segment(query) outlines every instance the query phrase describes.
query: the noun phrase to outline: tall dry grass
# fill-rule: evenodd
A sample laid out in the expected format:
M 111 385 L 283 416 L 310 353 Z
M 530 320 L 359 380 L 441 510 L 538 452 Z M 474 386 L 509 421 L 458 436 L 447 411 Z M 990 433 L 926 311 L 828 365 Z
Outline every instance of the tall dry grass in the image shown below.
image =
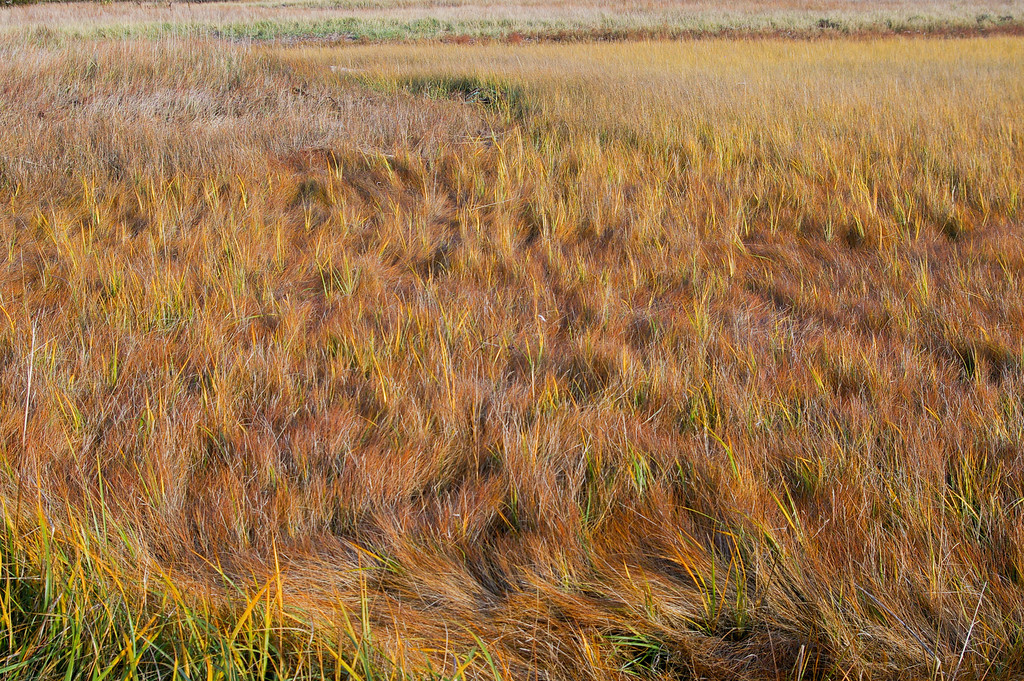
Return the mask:
M 399 674 L 497 678 L 1016 678 L 1024 665 L 1022 594 L 1022 221 L 1024 50 L 1019 39 L 701 42 L 517 47 L 405 46 L 286 50 L 179 41 L 43 43 L 15 37 L 0 46 L 0 321 L 0 427 L 5 535 L 0 554 L 0 669 L 44 676 L 120 674 L 242 677 Z
M 760 34 L 807 35 L 922 33 L 1023 33 L 1024 3 L 1020 0 L 871 0 L 732 0 L 726 3 L 703 0 L 493 0 L 483 3 L 472 0 L 293 0 L 285 2 L 40 2 L 17 0 L 12 8 L 0 6 L 0 33 L 30 33 L 49 39 L 73 39 L 81 37 L 212 36 L 243 41 L 404 41 L 420 39 L 555 40 L 605 39 Z

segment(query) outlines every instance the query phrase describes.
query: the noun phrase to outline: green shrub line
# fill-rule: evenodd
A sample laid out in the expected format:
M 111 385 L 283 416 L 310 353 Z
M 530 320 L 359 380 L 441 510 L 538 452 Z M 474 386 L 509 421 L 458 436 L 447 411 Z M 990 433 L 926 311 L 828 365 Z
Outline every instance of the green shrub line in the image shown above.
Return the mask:
M 407 20 L 382 17 L 339 17 L 311 20 L 281 18 L 222 23 L 202 22 L 148 22 L 101 25 L 38 26 L 6 29 L 11 32 L 22 32 L 30 41 L 43 42 L 97 38 L 116 39 L 154 39 L 168 37 L 210 38 L 246 42 L 300 41 L 381 43 L 432 40 L 489 40 L 576 41 L 760 36 L 821 37 L 832 35 L 922 34 L 1003 34 L 1024 32 L 1024 16 L 985 13 L 943 16 L 918 14 L 886 16 L 851 13 L 779 12 L 775 13 L 707 15 L 698 13 L 657 21 L 636 21 L 626 18 L 611 18 L 597 24 L 583 20 L 551 19 L 494 19 L 450 20 L 431 17 Z

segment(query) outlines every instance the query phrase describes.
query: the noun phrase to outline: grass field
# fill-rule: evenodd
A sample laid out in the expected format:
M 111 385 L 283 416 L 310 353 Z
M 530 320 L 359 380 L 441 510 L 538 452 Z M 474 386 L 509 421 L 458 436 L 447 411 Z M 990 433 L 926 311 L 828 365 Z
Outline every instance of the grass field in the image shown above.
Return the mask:
M 55 679 L 630 679 L 1018 679 L 1024 671 L 1024 127 L 1024 40 L 1014 37 L 755 39 L 523 44 L 249 45 L 184 34 L 132 40 L 85 36 L 80 24 L 30 29 L 23 22 L 69 6 L 1 10 L 0 112 L 0 677 Z M 165 11 L 133 6 L 95 7 L 95 17 Z
M 535 40 L 581 41 L 632 38 L 669 38 L 726 35 L 791 35 L 808 36 L 858 34 L 1024 34 L 1024 0 L 736 0 L 726 3 L 703 0 L 425 0 L 286 0 L 258 2 L 44 2 L 11 7 L 0 13 L 0 33 L 27 33 L 48 41 L 86 37 L 151 37 L 170 36 L 214 37 L 242 41 L 269 41 L 370 42 L 438 39 L 455 41 L 494 40 L 530 41 Z

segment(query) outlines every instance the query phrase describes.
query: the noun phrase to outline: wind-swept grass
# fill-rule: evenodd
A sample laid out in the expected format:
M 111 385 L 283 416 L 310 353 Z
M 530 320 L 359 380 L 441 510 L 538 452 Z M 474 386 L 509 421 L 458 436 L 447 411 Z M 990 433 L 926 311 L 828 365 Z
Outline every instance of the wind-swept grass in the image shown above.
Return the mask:
M 30 678 L 667 678 L 1017 678 L 1024 664 L 1022 423 L 1022 223 L 1024 48 L 1018 39 L 701 41 L 589 45 L 250 47 L 197 40 L 43 42 L 17 35 L 0 44 L 0 444 L 4 529 L 0 575 L 0 670 Z

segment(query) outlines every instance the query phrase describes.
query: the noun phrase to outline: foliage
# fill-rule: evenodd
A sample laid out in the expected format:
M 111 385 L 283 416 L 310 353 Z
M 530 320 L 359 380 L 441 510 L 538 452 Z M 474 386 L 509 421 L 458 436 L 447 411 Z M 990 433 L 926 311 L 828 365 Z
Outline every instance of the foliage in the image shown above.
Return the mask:
M 5 521 L 0 564 L 0 671 L 29 678 L 370 678 L 657 678 L 1016 678 L 1024 661 L 1022 480 L 1024 269 L 1020 186 L 1024 186 L 1024 47 L 1016 38 L 705 41 L 632 44 L 258 47 L 195 39 L 74 41 L 52 34 L 7 36 L 0 48 L 0 491 Z

